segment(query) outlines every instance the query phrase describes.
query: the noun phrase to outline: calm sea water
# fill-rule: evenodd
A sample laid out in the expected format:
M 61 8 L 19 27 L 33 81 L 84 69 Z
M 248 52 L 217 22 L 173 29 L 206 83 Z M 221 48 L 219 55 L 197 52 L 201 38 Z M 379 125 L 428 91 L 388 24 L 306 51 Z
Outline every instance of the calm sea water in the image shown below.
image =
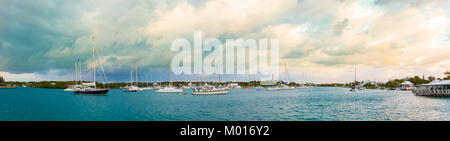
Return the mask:
M 7 89 L 0 89 L 0 121 L 45 121 L 49 120 L 66 121 L 158 121 L 203 121 L 208 120 L 231 121 L 239 121 L 243 120 L 258 121 L 272 120 L 279 121 L 326 121 L 361 120 L 450 120 L 450 98 L 435 98 L 415 96 L 410 92 L 398 91 L 367 90 L 356 92 L 350 92 L 345 88 L 331 88 L 317 87 L 315 88 L 280 91 L 262 91 L 234 89 L 227 95 L 198 96 L 190 94 L 190 90 L 186 90 L 188 95 L 180 95 L 165 93 L 155 93 L 154 90 L 132 93 L 125 93 L 119 89 L 111 90 L 107 96 L 75 95 L 71 92 L 66 92 L 62 90 L 29 88 Z

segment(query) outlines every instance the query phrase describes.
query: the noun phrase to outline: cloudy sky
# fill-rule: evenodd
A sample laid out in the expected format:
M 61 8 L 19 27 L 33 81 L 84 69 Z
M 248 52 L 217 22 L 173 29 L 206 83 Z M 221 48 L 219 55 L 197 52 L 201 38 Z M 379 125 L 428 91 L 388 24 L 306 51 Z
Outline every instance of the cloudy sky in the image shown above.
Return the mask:
M 384 81 L 395 78 L 418 75 L 442 77 L 444 71 L 450 70 L 450 2 L 446 0 L 366 0 L 362 1 L 352 0 L 229 0 L 160 0 L 156 1 L 148 0 L 75 0 L 71 1 L 51 0 L 0 0 L 0 74 L 10 81 L 73 80 L 74 61 L 79 57 L 87 69 L 90 59 L 90 35 L 96 35 L 96 45 L 99 57 L 103 63 L 109 80 L 114 81 L 128 81 L 130 64 L 139 64 L 142 81 L 147 73 L 151 73 L 154 80 L 167 79 L 167 51 L 172 41 L 178 38 L 192 38 L 194 29 L 203 31 L 205 38 L 216 38 L 220 39 L 237 38 L 275 38 L 280 40 L 280 64 L 288 64 L 288 69 L 293 80 L 313 82 L 352 82 L 354 67 L 358 70 L 357 79 Z M 174 76 L 176 80 L 191 79 L 198 79 L 198 76 Z M 248 80 L 241 77 L 227 76 L 228 79 Z

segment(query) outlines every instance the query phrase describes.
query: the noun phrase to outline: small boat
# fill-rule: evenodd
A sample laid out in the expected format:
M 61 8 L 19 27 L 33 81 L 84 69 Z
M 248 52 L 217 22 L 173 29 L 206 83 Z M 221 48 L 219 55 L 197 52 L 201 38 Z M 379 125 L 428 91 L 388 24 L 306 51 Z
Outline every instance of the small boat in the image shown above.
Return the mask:
M 181 92 L 177 93 L 177 95 L 186 95 L 186 93 L 184 92 Z
M 226 94 L 229 92 L 226 89 L 222 88 L 218 88 L 209 86 L 209 87 L 200 88 L 196 88 L 192 93 L 192 95 L 221 95 Z
M 354 76 L 355 81 L 354 79 L 354 81 L 355 85 L 354 83 L 349 91 L 357 91 L 358 90 L 356 84 L 357 84 L 356 81 L 357 83 L 356 78 L 356 69 L 355 67 Z
M 143 90 L 152 90 L 156 88 L 153 87 L 143 87 L 139 89 Z
M 165 87 L 161 89 L 159 89 L 155 92 L 157 93 L 176 93 L 183 92 L 183 89 L 177 89 L 176 87 L 168 86 L 169 87 Z
M 282 85 L 281 88 L 281 90 L 290 90 L 295 89 L 295 87 L 286 85 Z
M 135 92 L 140 91 L 142 90 L 138 87 L 134 85 L 129 86 L 125 87 L 124 92 Z
M 291 86 L 290 86 L 282 84 L 283 85 L 277 86 L 267 87 L 266 90 L 268 91 L 283 90 L 292 90 L 296 88 Z
M 83 85 L 78 84 L 82 82 L 81 77 L 81 66 L 80 59 L 76 59 L 78 60 L 74 63 L 75 65 L 75 84 L 73 85 L 69 85 L 68 88 L 64 89 L 64 91 L 71 91 L 73 92 L 82 88 L 83 88 Z
M 130 85 L 125 87 L 124 90 L 124 92 L 133 92 L 142 91 L 142 89 L 137 86 L 138 82 L 137 81 L 138 77 L 137 76 L 137 64 L 136 67 L 136 71 L 135 76 L 136 74 L 135 78 L 136 82 L 135 81 L 136 85 L 134 84 L 133 79 L 133 72 L 131 68 L 130 70 Z

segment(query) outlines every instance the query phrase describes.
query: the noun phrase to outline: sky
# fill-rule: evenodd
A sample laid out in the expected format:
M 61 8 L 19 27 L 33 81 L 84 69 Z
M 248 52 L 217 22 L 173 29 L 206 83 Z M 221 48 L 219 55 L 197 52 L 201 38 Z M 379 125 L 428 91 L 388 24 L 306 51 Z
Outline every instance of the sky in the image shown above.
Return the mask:
M 144 81 L 148 79 L 155 81 L 168 79 L 167 53 L 172 41 L 178 38 L 192 39 L 195 30 L 203 31 L 204 38 L 216 38 L 220 40 L 243 38 L 272 38 L 279 39 L 280 47 L 280 64 L 287 64 L 290 78 L 298 82 L 328 83 L 333 82 L 349 82 L 354 80 L 354 69 L 357 68 L 357 79 L 381 81 L 418 75 L 442 77 L 444 72 L 450 69 L 450 0 L 320 0 L 209 0 L 129 0 L 66 0 L 0 0 L 0 75 L 9 81 L 74 80 L 74 63 L 79 57 L 86 72 L 90 62 L 91 52 L 90 36 L 95 34 L 98 59 L 102 62 L 109 81 L 129 81 L 130 64 L 139 65 L 140 79 Z M 187 75 L 176 75 L 173 80 L 182 80 L 217 79 L 214 75 L 209 76 Z M 222 79 L 244 81 L 250 79 L 246 76 L 224 75 Z M 89 80 L 87 73 L 84 78 Z

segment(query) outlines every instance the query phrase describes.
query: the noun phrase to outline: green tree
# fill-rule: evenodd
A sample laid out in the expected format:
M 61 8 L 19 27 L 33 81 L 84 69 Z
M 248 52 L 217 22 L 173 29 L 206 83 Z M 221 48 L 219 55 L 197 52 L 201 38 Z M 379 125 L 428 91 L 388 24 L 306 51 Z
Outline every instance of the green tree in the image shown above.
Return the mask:
M 3 77 L 1 75 L 0 77 L 0 83 L 4 83 L 5 81 Z
M 368 89 L 375 89 L 376 87 L 376 85 L 369 83 L 367 83 L 362 86 Z
M 444 80 L 450 80 L 450 71 L 448 71 L 444 73 L 447 77 L 444 78 Z
M 392 81 L 393 80 L 391 80 L 386 83 L 386 87 L 389 88 L 394 88 L 400 84 L 401 83 L 405 81 L 400 79 L 396 79 Z
M 408 81 L 409 81 L 415 85 L 421 84 L 425 84 L 431 82 L 429 81 L 433 81 L 431 79 L 435 80 L 434 79 L 436 78 L 430 76 L 429 79 L 431 80 L 426 80 L 419 77 L 420 76 L 414 76 L 416 77 L 409 78 Z
M 429 76 L 428 79 L 430 82 L 436 80 L 436 78 L 432 76 Z

